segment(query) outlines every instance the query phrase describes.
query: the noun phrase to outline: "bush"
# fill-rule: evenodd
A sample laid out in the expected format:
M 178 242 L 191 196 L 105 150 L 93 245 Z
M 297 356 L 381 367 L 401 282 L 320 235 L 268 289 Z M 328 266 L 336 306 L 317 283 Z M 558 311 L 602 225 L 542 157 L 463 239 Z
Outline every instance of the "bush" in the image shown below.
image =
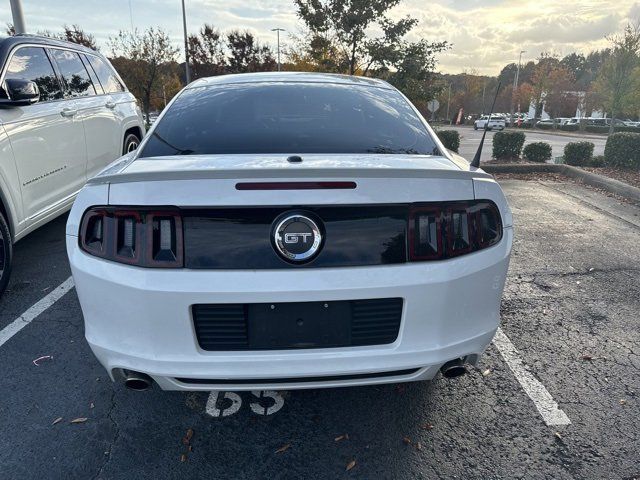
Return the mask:
M 538 124 L 537 123 L 536 128 L 543 130 L 551 130 L 553 127 L 553 125 L 545 123 L 541 123 L 543 124 Z
M 519 158 L 526 138 L 524 133 L 512 131 L 504 131 L 495 133 L 493 140 L 493 157 L 498 160 Z
M 458 131 L 452 130 L 440 130 L 436 132 L 438 137 L 442 142 L 446 148 L 457 153 L 459 149 L 460 143 L 460 136 Z
M 605 159 L 603 155 L 599 155 L 597 156 L 593 156 L 589 164 L 590 167 L 600 168 L 605 166 Z
M 614 167 L 631 168 L 640 170 L 640 133 L 619 132 L 608 136 L 605 148 L 605 165 Z
M 590 142 L 571 142 L 566 145 L 564 149 L 564 163 L 568 165 L 579 166 L 587 166 L 591 161 L 593 154 L 594 144 Z
M 574 132 L 579 130 L 579 125 L 577 124 L 564 124 L 566 125 L 562 125 L 558 128 L 563 131 L 574 131 Z
M 552 155 L 552 148 L 550 144 L 545 142 L 535 142 L 529 144 L 525 146 L 523 152 L 523 156 L 526 160 L 534 162 L 545 162 L 551 159 Z

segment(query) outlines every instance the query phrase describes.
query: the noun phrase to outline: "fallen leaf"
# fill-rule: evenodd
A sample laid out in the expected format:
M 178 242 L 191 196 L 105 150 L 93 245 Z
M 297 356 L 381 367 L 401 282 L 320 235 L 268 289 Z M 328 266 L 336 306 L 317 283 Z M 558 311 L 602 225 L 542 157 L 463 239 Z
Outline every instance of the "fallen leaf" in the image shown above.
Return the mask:
M 189 445 L 190 441 L 193 436 L 193 429 L 189 428 L 186 433 L 182 440 L 182 443 L 185 445 Z
M 89 419 L 85 417 L 79 417 L 70 421 L 70 423 L 74 424 L 83 423 L 87 421 Z
M 186 454 L 182 454 L 180 458 L 181 463 L 182 462 L 185 462 L 187 460 L 187 456 Z
M 417 442 L 416 445 L 416 449 L 420 451 L 422 450 L 422 446 L 421 442 Z
M 582 356 L 582 359 L 586 361 L 590 361 L 594 359 L 593 358 L 591 355 L 586 354 Z
M 412 444 L 411 443 L 411 439 L 409 439 L 409 438 L 405 436 L 403 439 L 403 443 L 406 445 Z
M 334 441 L 337 442 L 344 440 L 348 440 L 349 439 L 349 435 L 348 434 L 344 434 L 335 438 Z
M 193 451 L 193 448 L 190 444 L 188 447 L 188 451 L 191 452 Z
M 346 471 L 350 471 L 352 469 L 356 466 L 356 461 L 355 459 L 351 461 L 346 465 Z
M 622 405 L 625 405 L 627 402 L 627 400 L 625 399 L 620 399 L 619 403 Z
M 562 436 L 559 432 L 555 432 L 554 434 L 558 439 L 562 439 L 563 438 Z
M 591 272 L 595 270 L 592 266 L 591 269 L 590 267 L 588 271 Z
M 482 375 L 486 377 L 487 376 L 491 373 L 491 369 L 486 369 L 486 370 L 482 372 Z
M 93 402 L 91 402 L 90 405 L 90 409 L 93 409 L 95 406 Z
M 289 449 L 291 447 L 291 443 L 288 443 L 279 448 L 274 452 L 277 454 L 282 453 Z
M 37 358 L 32 361 L 35 366 L 40 366 L 39 363 L 41 361 L 46 359 L 50 359 L 54 358 L 50 355 L 46 355 Z
M 580 281 L 576 281 L 576 284 L 579 285 L 582 283 Z
M 52 423 L 52 425 L 56 425 L 56 424 L 61 422 L 63 419 L 63 417 L 59 417 L 55 419 Z
M 430 430 L 433 429 L 433 425 L 429 423 L 426 423 L 422 425 L 422 428 L 426 430 Z

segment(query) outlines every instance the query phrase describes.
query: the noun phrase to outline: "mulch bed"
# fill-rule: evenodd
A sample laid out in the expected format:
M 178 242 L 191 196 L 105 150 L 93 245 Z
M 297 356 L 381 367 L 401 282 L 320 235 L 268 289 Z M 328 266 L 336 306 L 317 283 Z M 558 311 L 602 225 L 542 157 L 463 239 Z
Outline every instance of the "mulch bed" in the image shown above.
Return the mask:
M 585 167 L 580 167 L 585 170 L 593 173 L 609 177 L 631 185 L 640 189 L 640 170 L 629 170 L 606 167 L 599 168 Z

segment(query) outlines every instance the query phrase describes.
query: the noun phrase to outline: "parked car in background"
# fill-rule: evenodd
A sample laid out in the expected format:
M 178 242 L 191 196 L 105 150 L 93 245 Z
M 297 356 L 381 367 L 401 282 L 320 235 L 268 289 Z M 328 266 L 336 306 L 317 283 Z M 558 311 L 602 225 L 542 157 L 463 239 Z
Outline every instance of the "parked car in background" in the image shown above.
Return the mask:
M 211 77 L 193 82 L 178 94 L 152 128 L 140 147 L 90 181 L 77 198 L 67 223 L 67 250 L 84 318 L 87 342 L 112 379 L 135 389 L 146 389 L 154 382 L 166 390 L 286 390 L 430 380 L 440 371 L 448 378 L 465 373 L 464 363 L 476 364 L 499 326 L 501 300 L 513 240 L 512 215 L 500 186 L 492 177 L 445 148 L 414 106 L 390 84 L 371 78 L 307 73 L 274 72 Z
M 491 115 L 490 121 L 488 115 L 484 115 L 477 119 L 474 123 L 474 130 L 484 129 L 488 122 L 488 130 L 503 130 L 506 126 L 506 121 L 504 117 Z
M 69 209 L 85 182 L 118 157 L 137 148 L 145 132 L 143 119 L 134 97 L 105 57 L 94 50 L 72 43 L 39 36 L 19 35 L 0 40 L 0 120 L 2 127 L 0 131 L 0 295 L 7 285 L 11 268 L 13 244 L 35 229 Z

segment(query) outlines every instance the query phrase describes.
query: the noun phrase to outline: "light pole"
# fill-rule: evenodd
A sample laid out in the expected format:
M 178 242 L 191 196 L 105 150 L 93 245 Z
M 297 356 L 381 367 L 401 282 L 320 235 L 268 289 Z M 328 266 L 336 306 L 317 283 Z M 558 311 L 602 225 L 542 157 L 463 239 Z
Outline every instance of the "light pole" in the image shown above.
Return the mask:
M 510 125 L 513 126 L 514 105 L 514 101 L 516 93 L 518 87 L 520 67 L 521 67 L 522 54 L 527 52 L 525 51 L 520 51 L 516 74 L 514 78 L 514 81 L 511 101 L 510 120 Z
M 183 0 L 182 1 L 183 26 L 184 34 L 185 61 L 185 68 L 186 84 L 190 84 L 191 78 L 189 63 L 188 41 L 187 28 L 186 18 L 185 1 Z
M 26 29 L 25 25 L 23 12 L 22 9 L 21 0 L 10 0 L 10 4 L 12 13 L 14 28 L 16 34 L 22 34 L 26 33 Z
M 280 31 L 284 32 L 285 30 L 281 28 L 275 28 L 270 30 L 273 31 L 277 32 L 277 71 L 281 71 L 280 50 Z
M 447 112 L 447 119 L 449 122 L 450 125 L 451 123 L 451 121 L 449 116 L 450 114 L 450 110 L 451 92 L 451 86 L 452 86 L 451 82 L 449 82 L 448 89 L 448 93 Z

